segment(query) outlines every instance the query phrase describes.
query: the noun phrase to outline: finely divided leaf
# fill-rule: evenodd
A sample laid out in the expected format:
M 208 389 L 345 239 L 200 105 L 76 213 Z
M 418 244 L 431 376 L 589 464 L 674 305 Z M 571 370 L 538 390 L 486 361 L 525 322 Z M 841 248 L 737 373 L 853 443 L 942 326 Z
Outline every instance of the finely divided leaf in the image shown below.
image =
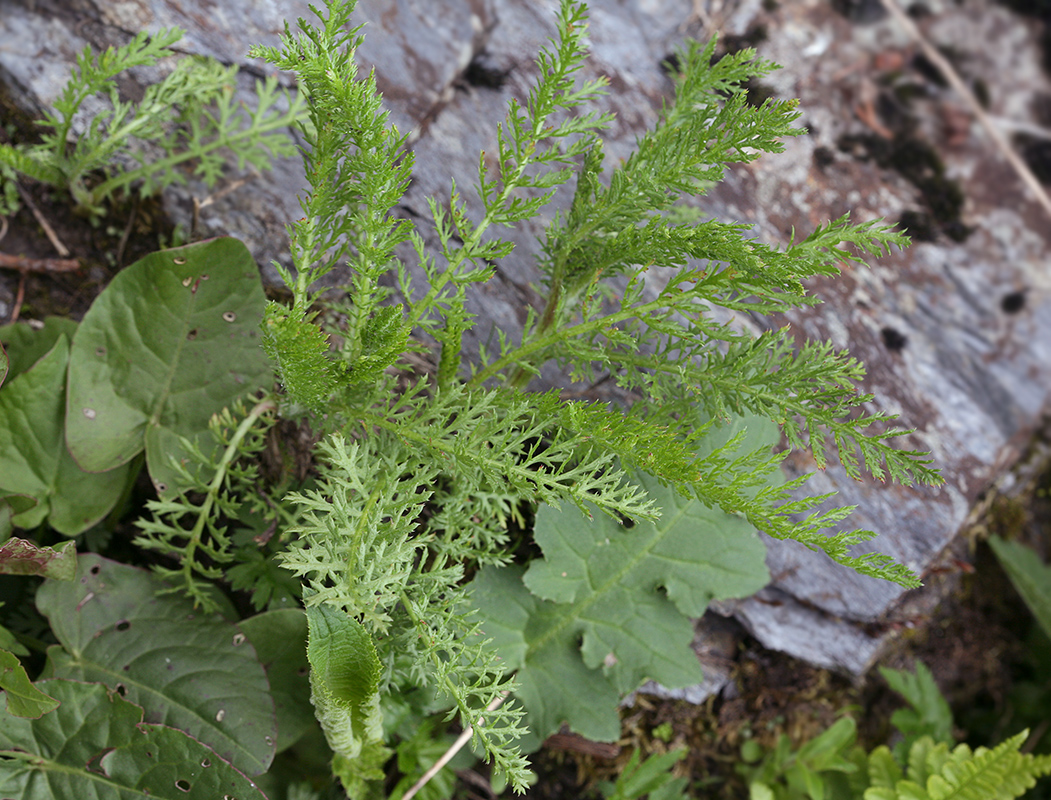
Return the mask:
M 178 436 L 193 438 L 206 431 L 210 417 L 254 390 L 270 385 L 271 373 L 260 344 L 259 324 L 265 301 L 256 264 L 243 244 L 228 237 L 151 254 L 120 272 L 90 308 L 74 337 L 70 359 L 66 441 L 75 460 L 87 471 L 104 471 L 127 462 L 145 447 L 148 468 L 154 482 L 165 496 L 173 493 L 177 478 L 167 459 L 179 453 Z
M 81 579 L 71 583 L 45 582 L 37 592 L 37 607 L 48 618 L 61 646 L 51 646 L 45 672 L 50 676 L 103 683 L 144 708 L 148 722 L 163 723 L 184 730 L 251 775 L 266 772 L 274 756 L 276 736 L 274 706 L 263 668 L 245 634 L 222 618 L 195 610 L 192 602 L 179 595 L 162 593 L 171 589 L 150 572 L 109 561 L 93 554 L 80 555 L 78 569 Z
M 143 709 L 99 685 L 52 679 L 39 684 L 61 704 L 55 711 L 33 721 L 11 716 L 11 695 L 7 695 L 8 712 L 0 712 L 0 796 L 14 800 L 129 800 L 142 797 L 154 800 L 216 800 L 221 797 L 242 800 L 267 800 L 255 784 L 208 747 L 178 729 L 143 723 Z

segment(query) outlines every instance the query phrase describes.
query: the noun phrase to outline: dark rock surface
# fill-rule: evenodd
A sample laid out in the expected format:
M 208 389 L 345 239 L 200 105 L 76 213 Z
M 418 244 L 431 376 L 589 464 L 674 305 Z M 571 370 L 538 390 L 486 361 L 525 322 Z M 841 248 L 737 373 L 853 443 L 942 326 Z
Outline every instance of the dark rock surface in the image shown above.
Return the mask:
M 786 66 L 761 83 L 779 97 L 799 97 L 808 134 L 786 141 L 786 152 L 728 172 L 727 180 L 698 202 L 713 216 L 752 223 L 761 240 L 781 243 L 849 210 L 854 219 L 901 219 L 925 241 L 812 288 L 827 303 L 790 319 L 798 331 L 848 349 L 870 367 L 865 389 L 875 394 L 874 407 L 900 413 L 913 447 L 931 451 L 947 482 L 938 490 L 854 482 L 832 466 L 809 482 L 808 492 L 839 491 L 838 502 L 859 505 L 851 523 L 880 533 L 873 546 L 922 573 L 937 563 L 982 492 L 1017 459 L 1048 405 L 1051 382 L 1051 223 L 950 91 L 938 85 L 891 18 L 856 23 L 816 0 L 767 4 L 746 0 L 735 7 L 721 3 L 714 18 L 725 34 L 757 43 L 761 54 Z M 368 23 L 359 62 L 375 68 L 393 120 L 413 140 L 418 166 L 403 211 L 424 217 L 427 195 L 447 196 L 453 178 L 469 198 L 480 148 L 492 151 L 509 96 L 522 97 L 533 79 L 537 46 L 554 33 L 553 4 L 528 0 L 362 0 L 354 19 Z M 139 30 L 177 25 L 188 30 L 185 49 L 243 65 L 244 87 L 266 67 L 245 57 L 249 43 L 276 44 L 285 17 L 308 16 L 307 2 L 130 0 L 18 3 L 0 0 L 0 79 L 16 101 L 30 110 L 55 99 L 75 54 L 87 41 L 99 47 Z M 899 587 L 859 576 L 792 543 L 771 542 L 768 559 L 774 581 L 755 598 L 722 605 L 767 645 L 818 664 L 860 674 L 870 665 L 890 635 L 884 621 L 903 599 Z M 612 88 L 603 105 L 617 114 L 607 151 L 612 160 L 628 152 L 636 134 L 652 124 L 672 85 L 658 65 L 674 46 L 699 29 L 690 0 L 594 0 L 588 73 L 608 75 Z M 951 44 L 957 69 L 989 98 L 989 114 L 1017 125 L 1040 126 L 1040 98 L 1051 96 L 1051 83 L 1040 69 L 1039 27 L 986 0 L 931 4 L 921 24 L 935 44 Z M 211 204 L 201 213 L 199 232 L 244 238 L 263 266 L 285 257 L 284 222 L 299 215 L 295 196 L 304 187 L 298 163 L 289 162 Z M 538 226 L 510 234 L 519 247 L 470 301 L 484 342 L 493 326 L 519 332 L 538 276 L 531 264 Z M 189 220 L 190 190 L 172 191 L 165 201 L 174 218 Z M 809 471 L 808 458 L 797 455 L 788 469 Z M 929 606 L 936 597 L 908 599 Z

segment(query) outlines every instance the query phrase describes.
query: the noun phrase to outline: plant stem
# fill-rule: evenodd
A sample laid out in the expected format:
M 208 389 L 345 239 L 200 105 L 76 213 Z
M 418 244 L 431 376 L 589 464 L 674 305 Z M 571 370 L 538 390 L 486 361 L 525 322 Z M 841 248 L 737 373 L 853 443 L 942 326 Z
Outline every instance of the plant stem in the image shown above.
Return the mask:
M 195 525 L 190 535 L 181 564 L 183 576 L 188 586 L 193 584 L 194 554 L 200 543 L 213 504 L 224 483 L 229 466 L 236 459 L 241 443 L 258 418 L 270 411 L 276 411 L 277 403 L 270 397 L 255 405 L 238 427 L 225 450 L 200 508 Z

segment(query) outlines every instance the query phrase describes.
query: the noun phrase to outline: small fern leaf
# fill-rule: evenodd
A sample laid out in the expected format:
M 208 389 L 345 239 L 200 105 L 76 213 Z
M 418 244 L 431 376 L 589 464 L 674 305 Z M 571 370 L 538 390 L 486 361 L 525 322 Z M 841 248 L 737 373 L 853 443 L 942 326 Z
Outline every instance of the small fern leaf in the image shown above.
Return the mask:
M 938 774 L 931 775 L 927 782 L 927 791 L 931 800 L 1012 800 L 1020 796 L 1035 785 L 1035 778 L 1051 771 L 1051 759 L 1038 759 L 1030 754 L 1023 754 L 1018 751 L 1029 734 L 1027 730 L 1006 740 L 993 749 L 979 748 L 973 752 L 965 743 L 957 746 Z

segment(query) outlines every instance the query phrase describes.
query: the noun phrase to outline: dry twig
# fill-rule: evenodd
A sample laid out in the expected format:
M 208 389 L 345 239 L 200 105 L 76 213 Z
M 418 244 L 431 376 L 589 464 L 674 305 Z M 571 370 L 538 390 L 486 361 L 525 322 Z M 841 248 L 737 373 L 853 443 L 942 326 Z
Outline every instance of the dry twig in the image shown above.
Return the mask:
M 70 251 L 61 241 L 47 220 L 33 201 L 29 194 L 20 185 L 16 183 L 17 188 L 23 201 L 30 210 L 43 230 L 58 254 L 64 258 L 70 256 Z
M 1050 217 L 1051 215 L 1051 198 L 1042 185 L 1029 168 L 1013 149 L 1000 129 L 988 116 L 977 99 L 947 59 L 930 43 L 912 20 L 903 11 L 896 0 L 883 0 L 883 4 L 896 20 L 917 43 L 929 61 L 934 64 L 949 83 L 963 99 L 992 140 L 1024 183 L 1028 186 Z
M 473 733 L 473 726 L 468 726 L 458 738 L 442 756 L 403 796 L 402 800 L 409 800 L 416 795 L 423 786 L 427 784 L 434 775 L 452 759 L 455 755 L 470 739 Z M 508 696 L 508 692 L 504 692 L 487 706 L 488 711 L 494 710 L 500 706 Z M 478 721 L 484 722 L 484 718 Z

